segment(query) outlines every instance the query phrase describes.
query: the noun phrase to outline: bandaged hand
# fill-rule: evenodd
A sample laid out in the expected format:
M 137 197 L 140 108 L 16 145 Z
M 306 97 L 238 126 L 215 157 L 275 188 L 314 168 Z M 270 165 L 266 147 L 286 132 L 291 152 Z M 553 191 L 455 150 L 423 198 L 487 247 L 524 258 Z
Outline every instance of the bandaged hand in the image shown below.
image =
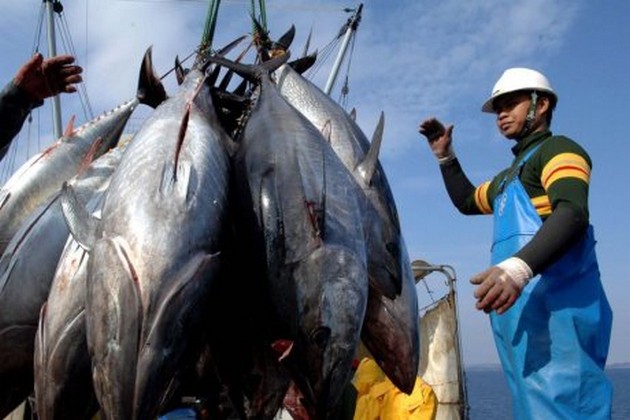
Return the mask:
M 533 276 L 532 270 L 524 261 L 516 257 L 511 257 L 479 274 L 472 277 L 470 282 L 478 286 L 475 290 L 474 295 L 477 299 L 476 308 L 488 313 L 494 310 L 500 315 L 509 309 L 520 295 L 522 290 Z

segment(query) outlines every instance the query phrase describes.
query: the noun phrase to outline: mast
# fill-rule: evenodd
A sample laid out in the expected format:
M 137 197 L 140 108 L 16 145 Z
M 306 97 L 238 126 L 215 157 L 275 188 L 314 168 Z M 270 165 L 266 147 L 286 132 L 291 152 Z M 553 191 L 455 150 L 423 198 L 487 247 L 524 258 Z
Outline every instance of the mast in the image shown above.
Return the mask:
M 363 4 L 361 3 L 351 18 L 350 17 L 342 29 L 342 32 L 345 28 L 345 33 L 344 38 L 335 62 L 332 69 L 325 87 L 324 92 L 329 95 L 336 81 L 337 75 L 346 53 L 349 42 L 352 37 L 355 33 L 361 20 L 361 15 Z
M 47 35 L 48 47 L 48 56 L 51 57 L 57 55 L 56 46 L 56 40 L 54 18 L 53 13 L 61 10 L 62 6 L 58 0 L 43 0 L 46 4 Z M 55 139 L 60 138 L 62 134 L 61 115 L 61 108 L 59 95 L 56 95 L 51 98 L 52 102 L 53 122 L 53 133 Z

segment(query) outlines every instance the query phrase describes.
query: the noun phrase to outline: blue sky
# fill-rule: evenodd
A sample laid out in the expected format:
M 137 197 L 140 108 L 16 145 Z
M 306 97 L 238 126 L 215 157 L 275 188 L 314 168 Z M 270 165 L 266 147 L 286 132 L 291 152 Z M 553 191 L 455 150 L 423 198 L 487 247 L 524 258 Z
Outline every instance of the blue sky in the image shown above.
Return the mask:
M 488 179 L 511 162 L 510 143 L 498 134 L 492 116 L 481 113 L 479 109 L 499 75 L 507 67 L 521 66 L 537 68 L 547 75 L 560 98 L 551 130 L 569 136 L 585 147 L 594 162 L 590 200 L 591 221 L 595 228 L 602 280 L 615 314 L 609 363 L 630 362 L 630 292 L 626 278 L 630 276 L 630 195 L 628 166 L 630 121 L 630 54 L 625 46 L 630 39 L 630 1 L 528 0 L 522 2 L 449 0 L 366 1 L 352 57 L 348 106 L 356 108 L 360 126 L 370 136 L 382 109 L 387 117 L 381 160 L 392 187 L 411 258 L 454 266 L 458 277 L 459 305 L 464 356 L 466 364 L 493 363 L 497 360 L 486 315 L 475 310 L 469 278 L 488 265 L 492 225 L 490 217 L 464 217 L 452 207 L 442 184 L 439 169 L 416 127 L 425 117 L 434 116 L 455 125 L 454 148 L 474 184 Z M 144 50 L 152 44 L 155 64 L 161 74 L 171 68 L 175 55 L 188 56 L 200 39 L 208 1 L 184 0 L 64 1 L 64 14 L 80 65 L 85 66 L 85 87 L 95 115 L 110 109 L 134 95 L 139 64 Z M 341 8 L 357 6 L 359 2 L 321 1 L 267 1 L 268 24 L 273 36 L 281 35 L 292 23 L 296 25 L 295 55 L 300 53 L 309 31 L 313 30 L 312 48 L 324 49 L 348 17 Z M 0 79 L 7 82 L 34 50 L 41 0 L 7 0 L 0 16 L 0 50 L 4 55 Z M 250 0 L 223 0 L 214 44 L 219 46 L 251 30 L 247 9 Z M 16 142 L 18 162 L 26 154 L 51 141 L 50 110 L 46 105 L 34 113 L 34 121 L 21 132 Z M 62 97 L 65 121 L 75 113 L 79 124 L 86 121 L 76 94 Z M 314 80 L 322 86 L 333 59 L 329 59 Z M 148 111 L 140 109 L 131 127 L 139 125 Z M 176 88 L 173 76 L 164 80 L 170 92 Z M 40 39 L 39 50 L 47 52 L 44 38 Z M 57 52 L 67 51 L 61 44 Z M 339 82 L 333 95 L 338 95 Z

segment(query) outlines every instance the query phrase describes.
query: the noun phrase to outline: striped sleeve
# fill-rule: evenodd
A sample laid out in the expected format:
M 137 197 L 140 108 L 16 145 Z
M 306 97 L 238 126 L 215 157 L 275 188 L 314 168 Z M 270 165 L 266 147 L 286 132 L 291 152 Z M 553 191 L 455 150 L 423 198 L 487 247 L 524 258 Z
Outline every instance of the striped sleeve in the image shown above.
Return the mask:
M 590 180 L 591 169 L 585 158 L 575 153 L 566 152 L 568 153 L 560 153 L 547 162 L 542 171 L 541 176 L 541 182 L 544 189 L 548 190 L 553 183 L 561 179 L 571 178 L 580 180 L 587 184 Z
M 542 196 L 531 198 L 532 205 L 535 207 L 536 211 L 541 217 L 545 217 L 550 215 L 552 211 L 552 207 L 548 195 L 542 195 Z
M 490 181 L 487 181 L 478 186 L 475 190 L 474 194 L 474 198 L 475 204 L 479 210 L 483 214 L 490 214 L 493 212 L 489 201 L 488 194 L 488 190 L 490 185 Z

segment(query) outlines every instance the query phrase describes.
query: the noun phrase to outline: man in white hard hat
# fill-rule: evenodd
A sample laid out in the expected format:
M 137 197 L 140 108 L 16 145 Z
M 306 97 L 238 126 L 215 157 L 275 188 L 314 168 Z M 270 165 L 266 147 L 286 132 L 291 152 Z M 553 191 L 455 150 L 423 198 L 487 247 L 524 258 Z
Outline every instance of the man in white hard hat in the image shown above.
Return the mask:
M 611 331 L 612 313 L 601 284 L 594 246 L 593 228 L 589 225 L 588 194 L 592 163 L 585 149 L 569 138 L 552 134 L 549 128 L 558 97 L 545 76 L 537 71 L 525 68 L 509 68 L 497 81 L 488 100 L 482 105 L 482 111 L 495 114 L 497 126 L 502 135 L 516 142 L 512 149 L 514 156 L 513 164 L 490 180 L 474 186 L 465 175 L 452 147 L 453 125 L 446 126 L 433 117 L 421 123 L 419 132 L 427 137 L 429 145 L 439 162 L 446 188 L 453 203 L 464 214 L 494 214 L 494 227 L 491 267 L 470 280 L 476 287 L 477 309 L 489 313 L 498 353 L 512 393 L 514 417 L 526 419 L 593 419 L 610 418 L 612 388 L 604 372 Z

